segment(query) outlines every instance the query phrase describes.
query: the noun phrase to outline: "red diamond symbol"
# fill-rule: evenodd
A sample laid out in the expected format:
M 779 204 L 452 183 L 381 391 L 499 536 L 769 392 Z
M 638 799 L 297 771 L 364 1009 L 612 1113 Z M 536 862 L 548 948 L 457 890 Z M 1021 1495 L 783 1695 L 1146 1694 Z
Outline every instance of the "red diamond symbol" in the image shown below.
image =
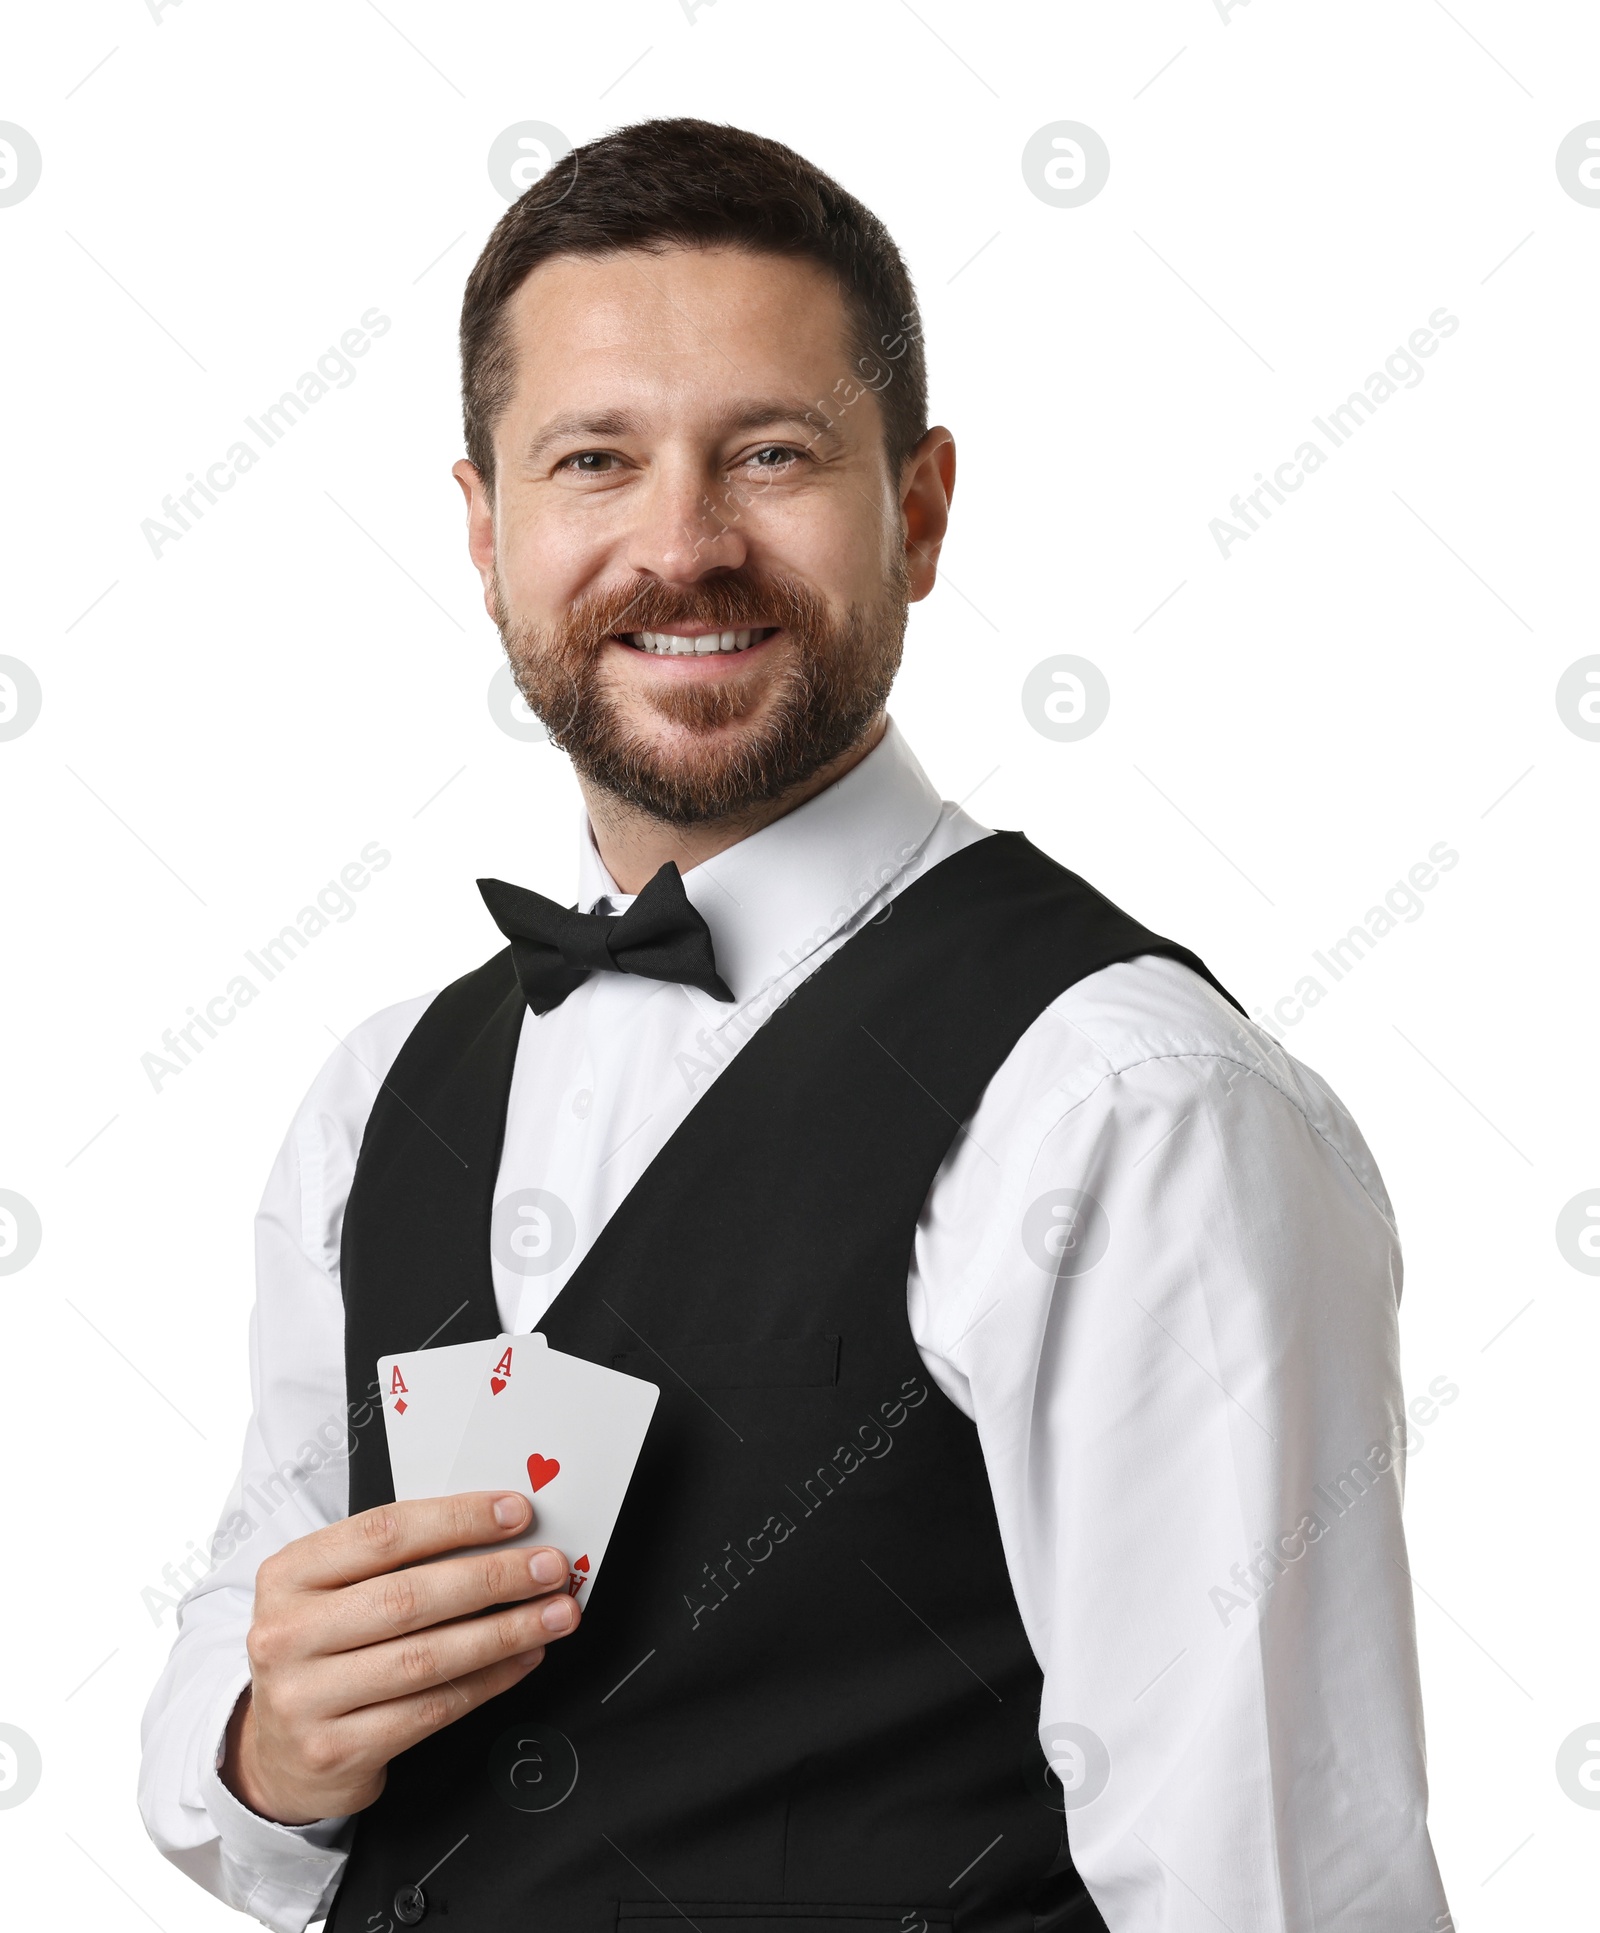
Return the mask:
M 395 1409 L 397 1414 L 403 1414 L 407 1407 L 403 1398 L 396 1402 Z

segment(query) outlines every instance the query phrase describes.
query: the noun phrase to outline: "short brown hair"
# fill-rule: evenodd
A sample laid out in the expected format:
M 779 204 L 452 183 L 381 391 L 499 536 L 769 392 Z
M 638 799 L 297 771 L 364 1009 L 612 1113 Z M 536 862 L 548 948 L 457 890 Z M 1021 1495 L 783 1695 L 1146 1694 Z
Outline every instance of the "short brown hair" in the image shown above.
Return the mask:
M 570 152 L 511 205 L 492 233 L 466 283 L 460 327 L 466 453 L 492 492 L 494 482 L 493 427 L 510 396 L 516 371 L 505 308 L 528 274 L 548 257 L 718 245 L 811 259 L 835 276 L 845 303 L 852 368 L 844 382 L 875 391 L 883 418 L 887 456 L 894 476 L 927 429 L 926 369 L 913 283 L 894 241 L 876 216 L 826 174 L 785 145 L 737 128 L 689 118 L 651 120 L 625 127 Z M 847 400 L 847 387 L 839 387 L 832 406 Z

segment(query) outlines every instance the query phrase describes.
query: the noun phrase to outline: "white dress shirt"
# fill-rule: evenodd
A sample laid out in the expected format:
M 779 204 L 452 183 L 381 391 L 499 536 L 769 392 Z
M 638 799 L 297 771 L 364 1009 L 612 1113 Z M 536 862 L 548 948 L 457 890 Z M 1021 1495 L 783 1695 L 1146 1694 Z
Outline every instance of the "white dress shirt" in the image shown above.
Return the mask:
M 1422 1724 L 1400 1506 L 1405 1427 L 1396 1340 L 1401 1261 L 1389 1201 L 1361 1134 L 1327 1086 L 1178 963 L 1149 955 L 1096 972 L 1061 995 L 1022 1036 L 946 1157 L 920 1219 L 906 1299 L 911 1334 L 938 1389 L 977 1424 L 1017 1605 L 1044 1675 L 1040 1737 L 1068 1787 L 1071 1853 L 1112 1933 L 1431 1933 L 1450 1924 L 1427 1832 Z M 496 1194 L 545 1189 L 571 1211 L 571 1252 L 540 1274 L 493 1265 L 502 1328 L 530 1330 L 695 1101 L 783 997 L 897 892 L 987 831 L 936 794 L 894 725 L 866 760 L 808 804 L 685 874 L 685 890 L 708 924 L 732 1005 L 681 986 L 598 972 L 546 1016 L 524 1015 Z M 140 1804 L 157 1846 L 203 1886 L 285 1933 L 326 1912 L 345 1858 L 350 1821 L 286 1828 L 250 1813 L 216 1775 L 225 1723 L 245 1683 L 254 1573 L 263 1556 L 347 1513 L 340 1249 L 342 1218 L 365 1123 L 379 1085 L 431 995 L 377 1013 L 331 1055 L 291 1125 L 257 1217 L 258 1294 L 251 1330 L 252 1417 L 223 1524 L 249 1533 L 186 1597 L 171 1658 L 146 1710 Z M 630 904 L 607 874 L 584 825 L 578 904 Z M 1093 1197 L 1075 1216 L 1029 1208 L 1060 1188 Z M 463 968 L 499 942 L 487 925 L 463 941 Z

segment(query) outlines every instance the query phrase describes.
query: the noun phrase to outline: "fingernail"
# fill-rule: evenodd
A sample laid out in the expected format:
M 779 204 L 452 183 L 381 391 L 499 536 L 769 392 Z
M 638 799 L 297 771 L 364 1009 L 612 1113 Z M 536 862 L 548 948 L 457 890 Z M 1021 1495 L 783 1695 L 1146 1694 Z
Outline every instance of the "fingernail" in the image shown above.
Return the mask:
M 545 1606 L 541 1613 L 541 1623 L 548 1631 L 557 1632 L 568 1630 L 573 1618 L 573 1607 L 570 1601 L 563 1597 Z
M 530 1573 L 537 1583 L 552 1584 L 564 1578 L 566 1568 L 564 1558 L 558 1553 L 549 1549 L 541 1549 L 530 1557 Z
M 493 1507 L 493 1514 L 498 1525 L 510 1528 L 524 1521 L 528 1511 L 528 1506 L 524 1499 L 515 1495 L 506 1495 L 497 1499 Z

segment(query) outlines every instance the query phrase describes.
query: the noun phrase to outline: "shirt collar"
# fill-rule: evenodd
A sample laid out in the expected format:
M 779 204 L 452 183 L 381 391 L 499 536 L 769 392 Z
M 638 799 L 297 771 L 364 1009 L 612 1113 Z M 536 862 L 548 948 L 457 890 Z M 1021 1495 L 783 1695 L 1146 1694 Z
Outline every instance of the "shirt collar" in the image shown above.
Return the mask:
M 684 891 L 710 929 L 719 972 L 735 996 L 731 1006 L 685 987 L 712 1027 L 725 1024 L 787 977 L 823 945 L 869 918 L 920 853 L 939 821 L 942 801 L 892 719 L 877 747 L 840 779 L 796 809 L 684 874 Z M 604 895 L 619 912 L 631 903 L 607 873 L 585 816 L 580 837 L 578 905 L 587 911 Z

